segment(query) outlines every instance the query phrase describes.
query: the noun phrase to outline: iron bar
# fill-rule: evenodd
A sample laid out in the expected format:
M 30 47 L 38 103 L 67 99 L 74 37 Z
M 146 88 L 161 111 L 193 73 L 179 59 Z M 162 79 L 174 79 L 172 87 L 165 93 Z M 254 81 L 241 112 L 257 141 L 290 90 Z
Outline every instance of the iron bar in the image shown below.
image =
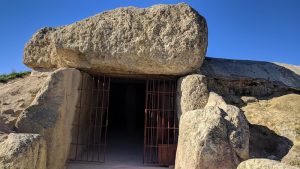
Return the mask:
M 105 162 L 105 157 L 106 137 L 108 121 L 108 111 L 110 83 L 110 78 L 103 76 L 92 76 L 85 74 L 82 79 L 80 91 L 79 105 L 76 106 L 76 115 L 74 115 L 78 118 L 72 125 L 75 130 L 76 128 L 75 137 L 72 137 L 71 145 L 71 149 L 75 147 L 75 153 L 72 149 L 70 151 L 72 155 L 70 155 L 68 161 L 83 162 L 90 162 L 101 163 Z
M 144 165 L 157 165 L 161 166 L 174 165 L 175 161 L 175 156 L 177 144 L 178 126 L 177 116 L 175 108 L 176 83 L 176 79 L 152 79 L 148 80 L 147 79 L 146 90 L 145 119 L 144 148 Z
M 109 112 L 108 107 L 109 103 L 110 77 L 104 76 L 93 76 L 85 75 L 82 79 L 81 85 L 79 89 L 80 96 L 79 103 L 76 107 L 76 119 L 72 125 L 74 130 L 71 143 L 71 147 L 73 156 L 70 156 L 69 161 L 82 162 L 90 162 L 101 163 L 105 162 L 106 144 L 106 136 L 108 125 L 108 118 Z M 175 108 L 176 84 L 176 80 L 169 78 L 155 78 L 146 80 L 144 123 L 144 134 L 143 163 L 146 165 L 158 165 L 163 166 L 170 165 L 174 165 L 178 134 L 178 122 Z

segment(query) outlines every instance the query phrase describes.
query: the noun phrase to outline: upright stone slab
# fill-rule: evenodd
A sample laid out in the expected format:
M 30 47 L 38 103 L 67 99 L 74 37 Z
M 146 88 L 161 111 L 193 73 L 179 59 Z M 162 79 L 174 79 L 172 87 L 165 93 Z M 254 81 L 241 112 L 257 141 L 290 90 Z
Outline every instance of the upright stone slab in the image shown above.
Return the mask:
M 178 80 L 177 91 L 177 107 L 178 117 L 180 118 L 181 115 L 186 112 L 193 110 L 204 108 L 208 100 L 208 93 L 206 77 L 202 75 L 197 74 L 193 74 L 181 78 Z
M 211 92 L 206 106 L 202 109 L 193 110 L 182 114 L 180 119 L 178 143 L 175 166 L 176 169 L 215 169 L 219 168 L 226 169 L 235 169 L 240 162 L 249 158 L 249 128 L 247 120 L 239 108 L 231 105 L 227 105 L 221 96 Z
M 82 74 L 79 70 L 66 68 L 68 69 L 60 69 L 53 72 L 46 80 L 45 84 L 40 90 L 33 102 L 20 114 L 16 123 L 17 131 L 23 133 L 36 133 L 41 135 L 46 140 L 47 154 L 47 169 L 60 169 L 64 167 L 68 156 L 71 139 L 73 119 L 75 118 L 76 106 L 79 101 L 79 89 L 82 78 Z
M 178 75 L 185 74 L 200 67 L 204 59 L 207 47 L 207 25 L 205 19 L 187 4 L 182 3 L 174 5 L 158 5 L 147 8 L 139 8 L 133 7 L 121 8 L 101 13 L 92 17 L 77 22 L 70 25 L 54 28 L 44 28 L 35 33 L 31 39 L 26 45 L 25 49 L 23 62 L 28 66 L 32 68 L 52 68 L 69 67 L 78 68 L 95 73 L 126 74 L 149 74 Z

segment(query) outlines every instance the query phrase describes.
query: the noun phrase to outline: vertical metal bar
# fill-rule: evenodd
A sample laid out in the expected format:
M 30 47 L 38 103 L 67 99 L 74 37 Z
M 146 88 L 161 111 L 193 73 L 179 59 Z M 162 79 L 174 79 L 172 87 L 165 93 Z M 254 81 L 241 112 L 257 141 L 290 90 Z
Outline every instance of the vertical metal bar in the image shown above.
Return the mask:
M 172 87 L 172 91 L 173 98 L 172 107 L 173 116 L 174 130 L 174 138 L 173 143 L 175 143 L 176 137 L 176 118 L 175 120 L 176 117 L 174 109 L 174 99 L 175 99 L 174 95 L 175 85 L 173 81 L 172 85 L 171 89 Z
M 94 127 L 93 142 L 93 146 L 94 146 L 98 145 L 96 144 L 96 140 L 94 139 L 96 139 L 96 135 L 97 127 L 96 125 L 98 113 L 98 108 L 97 106 L 99 102 L 99 78 L 96 78 L 97 83 L 96 86 L 97 84 L 96 90 L 97 88 L 96 96 L 97 94 L 96 99 L 95 113 L 94 124 L 93 129 Z M 94 162 L 94 153 L 92 153 L 92 158 Z M 94 148 L 93 151 L 95 150 Z
M 146 147 L 146 154 L 145 159 L 146 157 L 146 161 L 148 164 L 150 150 L 148 144 L 149 146 L 150 138 L 151 131 L 149 127 L 151 124 L 151 117 L 150 104 L 152 99 L 151 96 L 151 90 L 150 92 L 151 85 L 151 81 L 149 80 L 147 80 L 147 84 L 148 86 L 147 90 L 148 94 L 148 99 L 151 101 L 148 101 L 147 106 L 147 119 L 148 117 L 146 125 L 147 128 L 146 131 L 147 138 Z
M 84 153 L 88 153 L 89 152 L 87 148 L 87 144 L 85 144 L 85 140 L 83 134 L 83 132 L 81 132 L 81 136 L 83 136 L 80 140 L 81 140 L 81 143 L 80 144 L 82 148 L 83 146 L 82 151 L 80 155 L 80 160 L 83 161 L 84 159 Z M 85 89 L 82 91 L 85 91 L 84 99 L 82 100 L 83 104 L 81 107 L 82 110 L 83 108 L 86 112 L 88 108 L 88 106 L 86 106 L 86 102 L 88 98 L 88 92 L 87 92 L 89 88 L 88 87 L 88 83 L 85 84 Z M 86 115 L 84 114 L 81 116 L 83 117 L 82 119 L 83 125 L 82 123 L 80 128 L 82 128 L 80 129 L 85 128 L 86 119 Z M 87 82 L 87 79 L 86 80 Z
M 162 133 L 162 139 L 161 144 L 164 145 L 164 141 L 165 125 L 164 123 L 165 119 L 165 97 L 167 96 L 166 93 L 167 92 L 165 86 L 165 79 L 163 79 L 163 86 L 162 101 L 162 129 L 161 127 Z M 167 148 L 167 153 L 168 151 L 168 146 Z
M 151 126 L 151 109 L 150 111 L 151 105 L 150 107 L 152 99 L 151 96 L 152 96 L 151 93 L 151 82 L 152 81 L 148 80 L 148 90 L 147 88 L 148 96 L 150 101 L 148 101 L 147 106 L 147 117 L 150 117 L 147 120 L 146 127 L 147 127 L 146 131 L 147 139 L 146 148 L 147 152 L 145 153 L 147 153 L 145 157 L 146 157 L 146 161 L 148 164 L 149 158 L 150 149 L 149 146 L 151 133 L 151 129 L 148 127 Z
M 156 102 L 157 100 L 157 95 L 155 95 L 154 98 L 154 105 L 153 110 L 154 108 L 153 113 L 154 111 L 153 124 L 153 138 L 152 138 L 154 143 L 153 154 L 153 162 L 154 164 L 157 159 L 157 148 L 156 150 L 157 142 L 157 127 L 156 129 L 157 123 L 157 114 L 158 116 L 157 107 L 158 103 Z M 153 89 L 156 94 L 157 89 L 156 91 L 157 85 L 157 83 L 154 79 L 154 89 Z
M 152 147 L 153 143 L 153 133 L 154 135 L 153 130 L 153 126 L 154 120 L 153 122 L 154 114 L 153 107 L 155 103 L 154 102 L 154 88 L 153 90 L 154 86 L 154 82 L 155 81 L 151 80 L 152 84 L 151 93 L 152 91 L 152 99 L 150 111 L 151 111 L 151 121 L 150 125 L 151 123 L 150 128 L 151 126 L 150 131 L 151 131 L 150 142 L 150 162 L 154 161 L 153 160 L 153 153 L 152 155 L 153 145 Z
M 158 157 L 158 147 L 159 149 L 158 142 L 158 129 L 159 117 L 161 114 L 159 101 L 160 101 L 159 97 L 160 99 L 160 89 L 159 91 L 160 86 L 160 82 L 161 81 L 157 80 L 157 111 L 158 109 L 156 116 L 156 126 L 155 124 L 156 132 L 156 158 L 157 156 Z M 157 159 L 157 163 L 158 161 L 159 163 L 158 158 Z
M 145 165 L 146 148 L 147 140 L 146 141 L 147 133 L 147 116 L 148 112 L 147 114 L 148 104 L 147 106 L 148 100 L 148 84 L 149 86 L 148 82 L 149 82 L 147 79 L 146 83 L 146 87 L 145 91 L 146 95 L 145 102 L 145 108 L 144 117 L 145 115 L 144 120 L 144 149 L 143 162 Z
M 109 96 L 110 88 L 110 78 L 108 77 L 107 95 L 107 99 L 106 112 L 106 119 L 105 130 L 105 134 L 104 143 L 105 141 L 104 146 L 104 161 L 105 163 L 106 153 L 106 138 L 107 134 L 108 120 L 108 113 L 109 109 L 108 111 L 109 105 L 109 100 L 110 94 Z
M 174 150 L 176 142 L 177 144 L 176 138 L 178 127 L 177 129 L 176 113 L 174 107 L 175 103 L 175 93 L 176 81 L 172 79 L 152 79 L 146 81 L 146 95 L 144 127 L 144 155 L 143 162 L 148 164 L 159 165 L 170 165 L 174 163 L 174 157 L 168 157 Z
M 74 129 L 74 135 L 71 144 L 74 148 L 75 157 L 69 157 L 68 160 L 71 161 L 103 162 L 105 161 L 106 136 L 108 123 L 108 112 L 110 84 L 110 78 L 104 76 L 103 79 L 95 76 L 83 75 L 80 86 L 78 89 L 80 95 L 78 104 L 76 107 L 76 116 L 77 118 L 72 125 Z M 101 118 L 99 123 L 98 112 L 100 108 Z M 100 88 L 100 82 L 102 82 L 102 88 Z M 88 131 L 84 131 L 83 128 L 87 128 Z M 97 99 L 93 98 L 94 94 Z M 97 158 L 93 157 L 97 154 Z M 95 149 L 96 146 L 100 149 Z M 101 95 L 102 94 L 102 98 L 99 98 Z M 98 127 L 100 130 L 100 136 L 99 132 Z M 101 103 L 102 107 L 99 107 Z M 105 125 L 103 124 L 105 119 Z M 97 139 L 100 137 L 100 140 Z
M 87 142 L 87 150 L 88 148 L 87 155 L 87 161 L 89 161 L 89 155 L 91 147 L 90 142 L 91 132 L 92 128 L 91 123 L 92 125 L 92 117 L 93 107 L 92 109 L 93 104 L 91 103 L 92 101 L 92 97 L 95 89 L 94 86 L 94 77 L 92 77 L 92 82 L 90 82 L 91 84 L 90 83 L 91 87 L 90 85 L 91 89 L 92 87 L 91 92 L 89 96 L 90 97 L 89 100 L 89 108 L 88 106 L 89 114 L 89 120 L 88 129 L 87 133 L 88 131 Z
M 100 114 L 100 118 L 99 131 L 100 129 L 99 134 L 100 132 L 99 136 L 100 135 L 99 145 L 97 146 L 100 146 L 96 149 L 100 149 L 99 150 L 97 154 L 97 158 L 99 162 L 100 158 L 99 160 L 100 156 L 100 154 L 101 154 L 103 150 L 102 149 L 102 129 L 103 121 L 102 117 L 104 113 L 103 111 L 104 105 L 103 106 L 104 100 L 105 84 L 106 80 L 105 82 L 105 76 L 102 76 L 101 78 L 101 82 L 100 82 L 102 86 L 101 89 L 100 91 L 100 85 L 99 87 L 100 93 L 101 91 L 101 101 Z M 97 105 L 98 109 L 99 108 L 98 106 L 100 105 Z M 97 117 L 96 120 L 98 120 Z
M 148 146 L 151 145 L 152 144 L 151 140 L 152 132 L 151 125 L 152 127 L 152 107 L 151 107 L 153 103 L 153 93 L 150 92 L 152 92 L 151 90 L 153 85 L 151 80 L 149 80 L 149 83 L 150 87 L 148 88 L 150 95 L 149 94 L 150 100 L 150 102 L 148 104 L 149 108 L 148 106 L 148 112 L 149 120 L 147 125 L 148 129 L 147 128 L 148 132 L 147 130 L 148 134 L 148 143 L 147 143 L 148 145 L 147 144 L 148 148 L 148 156 L 147 154 L 148 160 L 147 158 L 148 162 L 147 160 L 148 163 L 150 159 L 151 161 L 151 157 L 152 147 Z
M 170 137 L 169 139 L 170 135 L 170 130 L 169 132 L 170 128 L 170 113 L 171 109 L 170 106 L 171 102 L 170 104 L 171 100 L 171 95 L 169 95 L 168 98 L 168 103 L 167 107 L 168 111 L 167 126 L 167 144 L 170 144 Z M 169 92 L 171 92 L 169 80 L 167 81 L 168 83 L 167 84 Z

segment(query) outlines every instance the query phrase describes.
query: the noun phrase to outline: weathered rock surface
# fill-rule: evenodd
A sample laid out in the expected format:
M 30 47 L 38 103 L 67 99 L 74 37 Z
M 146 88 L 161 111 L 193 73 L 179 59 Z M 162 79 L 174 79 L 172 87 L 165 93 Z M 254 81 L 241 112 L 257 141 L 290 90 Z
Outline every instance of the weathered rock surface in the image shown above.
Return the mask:
M 291 93 L 300 93 L 300 66 L 266 62 L 233 60 L 225 59 L 210 58 L 206 58 L 204 62 L 199 71 L 199 72 L 207 77 L 208 85 L 209 90 L 221 94 L 222 96 L 226 96 L 226 100 L 231 100 L 232 96 L 247 96 L 264 97 L 268 97 L 272 95 L 279 95 Z M 234 99 L 232 103 L 236 102 Z
M 79 84 L 80 84 L 82 75 L 80 71 L 68 68 L 66 69 L 60 69 L 52 73 L 43 86 L 32 103 L 21 114 L 18 118 L 16 125 L 17 129 L 17 132 L 34 133 L 38 133 L 45 139 L 47 148 L 47 169 L 58 169 L 64 166 L 68 156 L 71 139 L 71 130 L 77 103 L 79 96 Z
M 46 148 L 45 141 L 37 134 L 18 134 L 10 133 L 4 141 L 0 142 L 0 168 L 3 169 L 46 169 Z
M 27 44 L 25 48 L 23 63 L 32 68 L 42 67 L 47 68 L 74 67 L 93 72 L 125 74 L 169 74 L 171 75 L 184 74 L 200 67 L 205 56 L 207 45 L 207 27 L 205 19 L 187 4 L 182 3 L 175 5 L 157 5 L 146 9 L 131 7 L 125 8 L 121 8 L 105 12 L 67 26 L 52 28 L 44 28 L 37 32 Z
M 251 160 L 247 160 L 239 164 L 238 168 L 236 169 L 299 169 L 296 167 L 290 166 L 286 164 L 281 163 L 277 161 L 265 159 L 249 159 Z
M 266 148 L 258 148 L 261 153 L 255 151 L 251 153 L 255 156 L 263 157 L 263 153 L 269 156 L 274 156 L 274 159 L 282 160 L 282 162 L 300 167 L 300 103 L 300 95 L 296 94 L 289 94 L 282 96 L 266 100 L 260 100 L 257 102 L 249 103 L 242 108 L 249 122 L 253 125 L 265 126 L 274 132 L 278 135 L 282 136 L 287 138 L 293 142 L 293 146 L 291 148 L 283 145 L 283 143 L 275 144 L 277 142 L 274 139 L 264 143 Z M 283 158 L 280 151 L 284 152 L 286 148 L 288 152 Z M 256 142 L 254 145 L 264 144 L 262 143 Z M 266 139 L 266 134 L 264 134 L 264 138 Z
M 180 119 L 178 147 L 177 148 L 175 169 L 203 169 L 201 168 L 213 169 L 217 168 L 230 169 L 236 168 L 240 161 L 243 160 L 248 159 L 249 155 L 249 129 L 247 121 L 244 116 L 238 108 L 230 105 L 226 105 L 222 98 L 214 93 L 210 93 L 208 102 L 204 109 L 199 109 L 183 113 Z
M 249 96 L 242 96 L 241 99 L 242 100 L 244 104 L 255 102 L 259 101 L 257 99 L 257 98 Z
M 178 80 L 177 91 L 177 105 L 178 117 L 180 118 L 181 114 L 183 114 L 186 112 L 193 110 L 204 108 L 207 102 L 208 98 L 208 93 L 206 77 L 202 75 L 196 74 L 192 74 L 194 75 L 189 75 L 181 78 Z
M 9 83 L 1 84 L 0 82 L 0 127 L 0 131 L 13 130 L 15 125 L 15 123 L 18 117 L 23 110 L 29 106 L 34 99 L 37 93 L 41 88 L 44 83 L 45 79 L 48 77 L 48 73 L 42 73 L 32 72 L 32 74 L 23 78 L 18 78 L 8 82 Z
M 229 138 L 231 146 L 239 159 L 243 159 L 244 160 L 249 158 L 249 127 L 248 122 L 245 116 L 239 108 L 235 106 L 227 104 L 226 103 L 221 96 L 213 92 L 210 92 L 208 101 L 206 107 L 210 106 L 219 108 L 223 111 L 227 113 L 227 116 L 223 117 L 229 122 L 227 129 L 229 131 L 227 131 Z
M 263 79 L 274 82 L 279 82 L 287 86 L 294 88 L 300 88 L 300 66 L 277 63 L 265 62 L 258 61 L 236 60 L 225 59 L 213 58 L 206 58 L 203 65 L 200 70 L 204 75 L 212 77 L 221 77 L 227 79 L 247 78 L 254 79 Z

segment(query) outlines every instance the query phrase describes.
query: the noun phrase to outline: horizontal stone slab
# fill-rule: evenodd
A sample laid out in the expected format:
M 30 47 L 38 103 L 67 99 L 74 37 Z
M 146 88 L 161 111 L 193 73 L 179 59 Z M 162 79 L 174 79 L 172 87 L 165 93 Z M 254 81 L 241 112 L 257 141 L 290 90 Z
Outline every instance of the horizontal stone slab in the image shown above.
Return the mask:
M 212 58 L 206 57 L 206 58 L 199 72 L 207 77 L 223 79 L 231 80 L 238 79 L 247 79 L 251 80 L 259 79 L 266 80 L 272 82 L 277 82 L 287 87 L 294 88 L 298 90 L 300 89 L 300 66 L 280 63 L 265 62 L 261 61 L 240 60 L 236 60 L 217 58 Z
M 90 72 L 120 74 L 151 74 L 174 75 L 185 74 L 200 67 L 204 59 L 207 47 L 207 25 L 205 19 L 201 16 L 192 8 L 186 4 L 181 3 L 174 5 L 158 5 L 147 8 L 138 8 L 134 7 L 120 8 L 102 13 L 66 26 L 54 28 L 44 28 L 35 33 L 25 47 L 23 62 L 28 66 L 32 68 L 54 68 L 67 67 L 78 68 Z

